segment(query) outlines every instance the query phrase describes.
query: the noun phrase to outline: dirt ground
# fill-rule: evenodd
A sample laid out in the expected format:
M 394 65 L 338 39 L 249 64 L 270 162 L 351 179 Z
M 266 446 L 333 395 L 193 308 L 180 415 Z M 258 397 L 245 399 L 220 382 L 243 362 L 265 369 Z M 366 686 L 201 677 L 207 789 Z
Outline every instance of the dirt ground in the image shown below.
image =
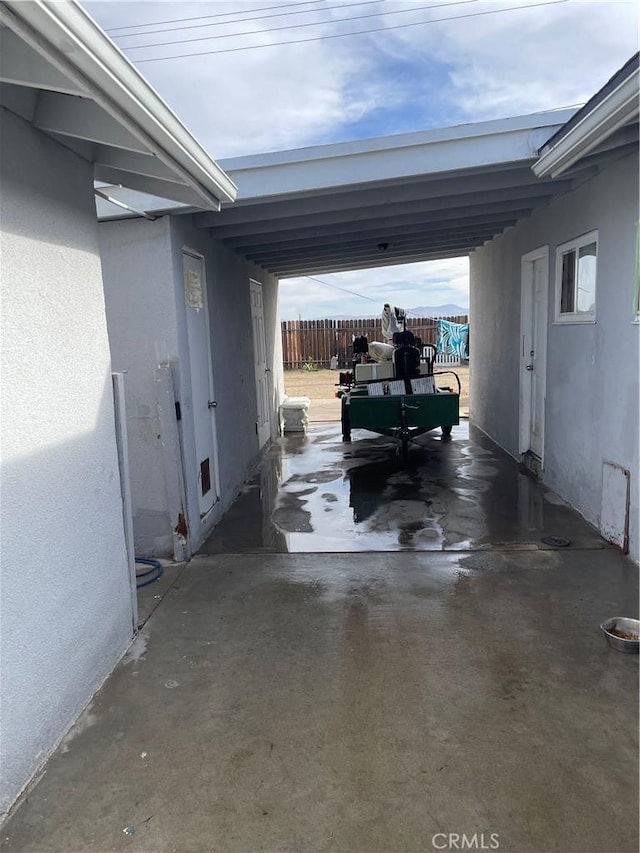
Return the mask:
M 304 396 L 311 398 L 309 417 L 311 421 L 340 420 L 340 402 L 334 395 L 338 389 L 339 371 L 333 371 L 326 369 L 320 369 L 316 371 L 294 370 L 286 370 L 284 374 L 286 395 L 293 397 Z M 462 415 L 468 415 L 469 397 L 469 365 L 453 368 L 460 379 L 461 385 L 460 411 Z M 439 384 L 444 385 L 450 381 L 455 388 L 455 379 L 445 374 L 439 378 Z

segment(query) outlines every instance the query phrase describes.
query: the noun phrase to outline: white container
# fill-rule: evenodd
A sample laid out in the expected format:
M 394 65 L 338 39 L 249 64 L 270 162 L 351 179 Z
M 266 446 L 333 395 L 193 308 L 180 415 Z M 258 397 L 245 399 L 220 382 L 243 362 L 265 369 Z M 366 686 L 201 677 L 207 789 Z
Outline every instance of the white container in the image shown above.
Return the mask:
M 375 364 L 356 364 L 355 369 L 355 378 L 356 382 L 376 381 L 394 379 L 394 366 L 392 361 L 386 361 Z
M 280 407 L 281 420 L 284 434 L 299 433 L 306 433 L 308 424 L 308 411 L 311 400 L 307 397 L 286 397 Z

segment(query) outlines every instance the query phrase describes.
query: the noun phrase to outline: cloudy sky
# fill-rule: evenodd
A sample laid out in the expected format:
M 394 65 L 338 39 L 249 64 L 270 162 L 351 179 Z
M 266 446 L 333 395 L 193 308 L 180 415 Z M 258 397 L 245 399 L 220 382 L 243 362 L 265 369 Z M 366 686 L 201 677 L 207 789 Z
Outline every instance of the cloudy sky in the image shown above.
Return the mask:
M 638 48 L 638 8 L 635 0 L 429 0 L 367 0 L 321 0 L 293 3 L 282 0 L 216 0 L 212 2 L 135 2 L 113 0 L 82 4 L 144 74 L 202 144 L 216 158 L 371 137 L 529 113 L 584 103 Z M 319 276 L 324 281 L 375 299 L 375 303 L 316 282 L 282 284 L 282 316 L 286 318 L 368 313 L 380 300 L 402 305 L 468 304 L 467 261 L 461 259 Z

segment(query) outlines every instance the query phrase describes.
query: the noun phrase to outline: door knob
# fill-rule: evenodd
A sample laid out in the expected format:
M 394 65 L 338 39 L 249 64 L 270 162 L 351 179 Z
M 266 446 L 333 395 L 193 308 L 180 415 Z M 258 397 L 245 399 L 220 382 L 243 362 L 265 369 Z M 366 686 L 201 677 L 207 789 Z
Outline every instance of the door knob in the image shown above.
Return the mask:
M 532 364 L 528 365 L 526 367 L 527 372 L 528 371 L 533 371 L 534 369 L 534 365 Z
M 208 408 L 211 409 L 216 408 L 217 406 L 217 402 L 215 401 L 208 401 Z

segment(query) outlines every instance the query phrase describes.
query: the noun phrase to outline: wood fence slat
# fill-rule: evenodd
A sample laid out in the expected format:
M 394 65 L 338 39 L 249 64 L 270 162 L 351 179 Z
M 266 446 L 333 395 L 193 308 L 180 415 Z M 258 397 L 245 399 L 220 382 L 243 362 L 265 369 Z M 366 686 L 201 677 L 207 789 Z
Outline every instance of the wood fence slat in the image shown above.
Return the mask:
M 351 360 L 352 342 L 355 336 L 366 335 L 370 341 L 382 339 L 382 323 L 380 317 L 344 320 L 302 320 L 282 321 L 281 326 L 283 365 L 284 369 L 301 369 L 310 358 L 320 367 L 329 367 L 332 356 L 337 356 L 340 366 L 348 366 Z M 436 344 L 437 319 L 428 317 L 409 317 L 407 321 L 407 327 L 426 344 Z M 468 323 L 468 315 L 460 315 L 441 318 L 456 323 Z

